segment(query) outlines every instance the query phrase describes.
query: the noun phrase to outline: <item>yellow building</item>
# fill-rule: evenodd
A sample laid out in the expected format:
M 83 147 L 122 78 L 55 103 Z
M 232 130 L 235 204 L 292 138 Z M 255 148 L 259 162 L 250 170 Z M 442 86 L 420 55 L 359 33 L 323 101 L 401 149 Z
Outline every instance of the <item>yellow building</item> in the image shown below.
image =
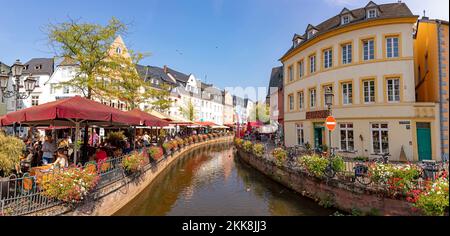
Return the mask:
M 449 46 L 449 22 L 440 20 L 431 20 L 426 17 L 422 17 L 417 23 L 414 39 L 416 78 L 415 76 L 416 90 L 416 97 L 418 102 L 432 102 L 439 103 L 440 117 L 440 135 L 441 153 L 448 157 L 449 151 L 449 78 L 449 62 L 448 58 Z
M 440 157 L 439 124 L 436 119 L 439 115 L 438 105 L 434 103 L 417 103 L 415 95 L 413 29 L 418 17 L 412 14 L 405 3 L 395 3 L 378 5 L 371 0 L 365 7 L 353 10 L 345 8 L 337 15 L 316 26 L 308 25 L 304 34 L 294 36 L 291 47 L 280 60 L 284 64 L 285 139 L 286 147 L 309 143 L 313 147 L 319 148 L 324 145 L 338 148 L 338 154 L 350 157 L 362 156 L 373 157 L 383 153 L 390 153 L 390 160 L 415 160 L 436 158 Z M 330 146 L 324 122 L 328 114 L 324 96 L 326 89 L 331 90 L 334 95 L 332 108 L 332 114 L 338 122 L 336 130 L 332 132 Z M 428 145 L 426 152 L 417 150 L 419 145 L 423 148 Z M 418 131 L 423 139 L 417 139 Z

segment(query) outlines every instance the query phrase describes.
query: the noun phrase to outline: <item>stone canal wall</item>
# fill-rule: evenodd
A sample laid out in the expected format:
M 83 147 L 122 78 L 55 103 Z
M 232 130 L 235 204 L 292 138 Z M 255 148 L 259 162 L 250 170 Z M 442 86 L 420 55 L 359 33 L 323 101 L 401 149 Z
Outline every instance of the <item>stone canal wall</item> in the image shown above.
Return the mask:
M 357 212 L 361 214 L 368 215 L 401 216 L 407 216 L 416 215 L 411 204 L 405 200 L 388 198 L 383 196 L 382 193 L 359 186 L 351 182 L 335 179 L 326 180 L 317 178 L 309 175 L 303 172 L 293 171 L 284 167 L 280 167 L 273 163 L 246 152 L 243 150 L 239 149 L 237 150 L 239 158 L 275 181 L 280 183 L 289 188 L 305 196 L 313 199 L 317 201 L 322 205 L 327 206 L 332 206 L 340 210 L 351 213 Z
M 130 176 L 125 176 L 118 178 L 118 180 L 100 188 L 93 195 L 90 199 L 85 201 L 82 205 L 72 208 L 62 205 L 58 205 L 54 207 L 28 215 L 35 216 L 57 215 L 70 216 L 109 216 L 113 215 L 119 210 L 126 205 L 145 189 L 158 175 L 178 159 L 193 151 L 205 146 L 222 143 L 231 143 L 234 137 L 230 135 L 190 145 L 181 149 L 161 160 L 156 164 L 148 164 L 140 175 Z

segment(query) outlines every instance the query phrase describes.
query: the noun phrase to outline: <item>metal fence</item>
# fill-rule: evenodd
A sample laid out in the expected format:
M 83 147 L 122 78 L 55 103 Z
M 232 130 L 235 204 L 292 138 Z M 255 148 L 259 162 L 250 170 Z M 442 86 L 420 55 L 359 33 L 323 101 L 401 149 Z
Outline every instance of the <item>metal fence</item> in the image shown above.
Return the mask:
M 25 215 L 29 214 L 63 204 L 61 201 L 46 197 L 42 194 L 43 190 L 38 183 L 38 177 L 29 175 L 27 172 L 24 176 L 20 177 L 13 175 L 7 178 L 0 179 L 0 216 L 10 216 Z M 106 161 L 98 163 L 94 162 L 89 162 L 84 165 L 83 168 L 90 168 L 99 174 L 99 181 L 95 189 L 100 189 L 117 181 L 123 180 L 126 176 L 122 165 L 122 161 L 127 155 L 106 160 Z M 162 159 L 156 162 L 150 162 L 147 157 L 148 162 L 144 169 L 145 170 L 155 167 L 162 161 Z M 50 172 L 45 173 L 46 176 L 54 174 L 57 172 L 50 171 Z M 232 134 L 215 137 L 218 138 L 226 137 Z M 142 149 L 137 151 L 141 154 L 144 150 Z M 188 148 L 188 145 L 183 146 Z M 206 140 L 211 140 L 216 138 L 209 139 Z M 173 152 L 172 155 L 177 152 Z

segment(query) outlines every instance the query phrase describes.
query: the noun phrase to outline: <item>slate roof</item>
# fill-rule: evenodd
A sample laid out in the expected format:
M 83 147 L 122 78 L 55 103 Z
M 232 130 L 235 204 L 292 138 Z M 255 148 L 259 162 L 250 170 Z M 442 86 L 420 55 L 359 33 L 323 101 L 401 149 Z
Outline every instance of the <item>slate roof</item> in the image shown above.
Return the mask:
M 184 83 L 186 83 L 189 79 L 189 75 L 187 75 L 183 73 L 177 71 L 168 67 L 167 68 L 167 72 L 171 74 L 175 79 L 180 81 Z
M 47 75 L 51 76 L 53 74 L 54 70 L 54 59 L 52 58 L 34 58 L 24 64 L 25 68 L 23 72 L 24 74 L 43 75 Z
M 163 68 L 153 66 L 149 66 L 137 65 L 136 67 L 139 74 L 140 74 L 141 78 L 147 81 L 153 78 L 156 78 L 161 80 L 172 85 L 175 84 L 173 80 L 165 73 Z
M 266 96 L 270 96 L 271 90 L 271 88 L 279 88 L 279 89 L 283 88 L 283 66 L 278 66 L 280 67 L 274 67 L 272 70 L 269 85 L 268 91 L 268 95 Z
M 379 16 L 375 18 L 371 19 L 366 18 L 366 7 L 356 9 L 349 12 L 355 17 L 350 23 L 341 26 L 341 13 L 321 23 L 316 26 L 310 25 L 318 30 L 318 32 L 311 39 L 303 41 L 303 42 L 295 46 L 294 45 L 284 54 L 282 58 L 284 57 L 296 48 L 304 44 L 317 36 L 340 28 L 359 23 L 366 21 L 381 19 L 398 18 L 407 17 L 411 17 L 415 16 L 408 7 L 405 3 L 391 3 L 387 4 L 383 4 L 377 5 L 379 12 Z M 305 32 L 302 37 L 307 39 L 307 32 Z
M 1 72 L 8 74 L 10 71 L 10 66 L 7 65 L 1 62 L 0 63 L 0 73 L 3 73 Z

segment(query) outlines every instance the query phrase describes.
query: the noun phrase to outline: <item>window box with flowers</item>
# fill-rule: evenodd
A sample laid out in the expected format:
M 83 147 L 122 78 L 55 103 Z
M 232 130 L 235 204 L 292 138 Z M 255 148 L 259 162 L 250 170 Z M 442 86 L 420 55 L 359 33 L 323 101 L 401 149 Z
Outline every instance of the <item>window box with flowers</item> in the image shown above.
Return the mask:
M 130 155 L 123 158 L 122 161 L 122 165 L 127 175 L 131 175 L 142 171 L 142 169 L 145 165 L 145 159 L 143 155 L 137 152 L 135 152 Z
M 162 159 L 163 155 L 164 157 L 163 149 L 160 147 L 151 147 L 148 152 L 151 159 L 157 162 Z
M 90 171 L 77 167 L 70 167 L 65 169 L 56 170 L 44 178 L 43 177 L 39 183 L 39 185 L 42 190 L 42 195 L 47 197 L 56 199 L 69 204 L 74 204 L 79 203 L 86 199 L 89 193 L 93 191 L 97 184 L 99 179 L 97 172 Z

